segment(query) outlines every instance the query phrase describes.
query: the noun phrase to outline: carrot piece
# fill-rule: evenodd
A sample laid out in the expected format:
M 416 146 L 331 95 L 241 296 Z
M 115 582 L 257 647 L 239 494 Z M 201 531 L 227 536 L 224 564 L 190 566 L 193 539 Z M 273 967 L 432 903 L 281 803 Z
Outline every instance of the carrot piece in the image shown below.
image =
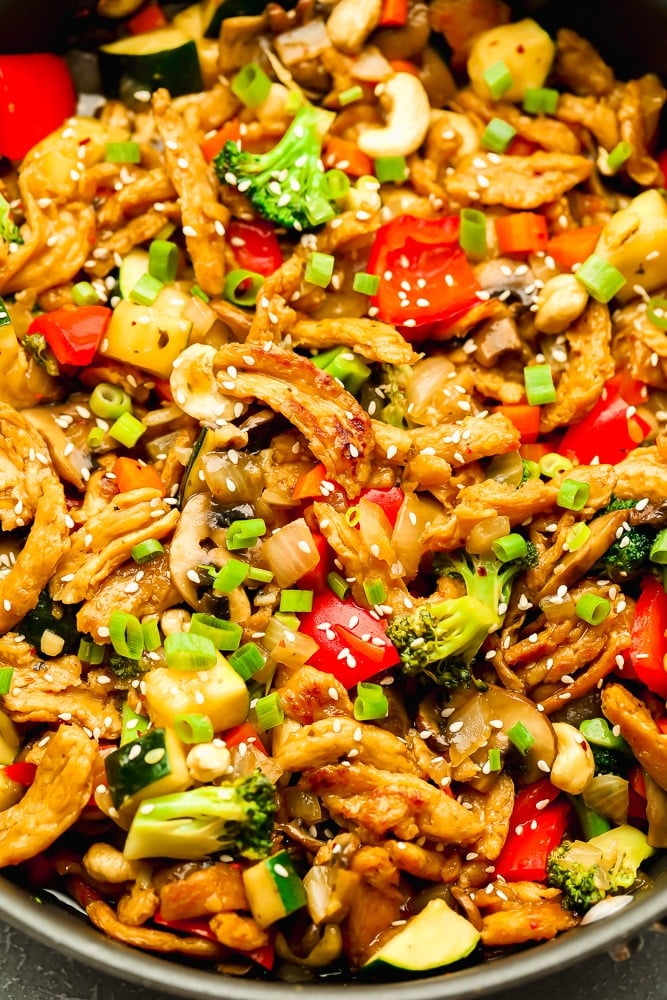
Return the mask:
M 142 463 L 137 460 L 125 456 L 117 458 L 113 468 L 119 492 L 127 492 L 135 489 L 148 488 L 159 489 L 163 497 L 166 491 L 160 475 L 154 467 Z
M 155 30 L 166 26 L 168 21 L 162 9 L 155 2 L 147 6 L 138 13 L 127 22 L 128 28 L 132 34 L 139 34 Z
M 419 76 L 419 66 L 415 63 L 411 61 L 402 59 L 396 59 L 394 60 L 389 60 L 389 64 L 395 73 L 403 72 L 405 73 L 409 73 Z
M 584 262 L 594 251 L 602 228 L 599 224 L 566 231 L 555 236 L 548 240 L 545 248 L 547 253 L 563 268 L 570 270 L 577 264 Z
M 521 445 L 519 452 L 522 458 L 526 461 L 531 461 L 539 463 L 543 457 L 557 449 L 544 442 L 526 442 Z
M 548 241 L 547 223 L 545 217 L 536 213 L 526 212 L 521 212 L 498 218 L 494 221 L 500 252 L 510 254 L 527 253 L 545 249 Z
M 220 152 L 227 141 L 236 141 L 240 139 L 240 122 L 236 119 L 231 119 L 222 125 L 215 134 L 204 139 L 200 146 L 205 159 L 209 163 Z
M 406 25 L 408 18 L 408 0 L 384 0 L 380 20 L 377 27 L 402 27 Z
M 535 442 L 539 434 L 540 412 L 540 407 L 526 404 L 509 404 L 496 407 L 496 411 L 504 414 L 514 425 L 521 435 L 522 444 Z
M 336 168 L 354 177 L 359 177 L 367 175 L 374 175 L 373 161 L 357 147 L 356 143 L 336 136 L 330 136 L 326 141 L 323 158 L 323 162 L 326 169 Z
M 305 472 L 297 479 L 292 492 L 292 498 L 297 500 L 315 497 L 321 497 L 321 486 L 322 482 L 326 477 L 326 469 L 323 463 L 320 463 Z

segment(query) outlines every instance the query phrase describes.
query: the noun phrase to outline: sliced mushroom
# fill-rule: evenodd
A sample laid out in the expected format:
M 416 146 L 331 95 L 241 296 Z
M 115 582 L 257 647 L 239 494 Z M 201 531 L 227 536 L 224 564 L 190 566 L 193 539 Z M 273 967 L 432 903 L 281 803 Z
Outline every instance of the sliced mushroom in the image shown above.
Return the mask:
M 88 408 L 88 397 L 83 394 L 73 394 L 66 404 L 25 409 L 22 414 L 46 441 L 52 461 L 59 476 L 80 490 L 84 490 L 87 479 L 86 473 L 92 471 L 92 460 L 87 441 L 91 429 L 96 426 L 96 420 Z
M 196 584 L 192 578 L 197 574 L 197 567 L 210 561 L 210 549 L 224 545 L 225 529 L 218 526 L 213 515 L 211 494 L 206 493 L 197 493 L 190 498 L 185 505 L 173 536 L 169 556 L 170 570 L 174 584 L 183 598 L 191 607 L 199 609 L 201 603 Z
M 502 355 L 512 352 L 519 353 L 522 348 L 515 321 L 510 314 L 486 321 L 475 333 L 471 338 L 476 345 L 475 358 L 482 366 L 490 368 L 494 366 Z
M 538 600 L 553 594 L 562 586 L 571 587 L 599 560 L 616 539 L 618 530 L 627 520 L 628 510 L 619 510 L 610 512 L 592 520 L 589 524 L 590 534 L 581 547 L 565 554 L 553 573 L 543 586 L 538 595 Z
M 492 296 L 498 296 L 510 291 L 510 298 L 516 298 L 522 305 L 529 306 L 533 304 L 535 287 L 535 277 L 528 264 L 506 257 L 499 257 L 479 264 L 474 269 L 475 275 L 483 290 L 490 292 Z M 505 295 L 505 301 L 509 300 Z

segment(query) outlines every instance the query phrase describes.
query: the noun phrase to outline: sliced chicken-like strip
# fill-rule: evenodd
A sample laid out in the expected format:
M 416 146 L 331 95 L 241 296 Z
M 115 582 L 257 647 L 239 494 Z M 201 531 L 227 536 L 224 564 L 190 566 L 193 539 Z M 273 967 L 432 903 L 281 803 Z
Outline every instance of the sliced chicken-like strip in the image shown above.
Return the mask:
M 373 447 L 373 438 L 370 419 L 352 395 L 345 391 L 337 380 L 318 368 L 309 360 L 288 349 L 270 344 L 247 343 L 223 345 L 218 351 L 213 366 L 221 390 L 235 398 L 256 398 L 280 412 L 304 434 L 313 453 L 325 466 L 329 477 L 337 481 L 350 497 L 355 497 L 370 478 Z
M 354 748 L 358 751 L 355 756 L 360 761 L 371 764 L 378 768 L 399 773 L 417 773 L 417 768 L 405 743 L 389 732 L 370 725 L 360 723 L 348 717 L 337 716 L 319 719 L 310 725 L 297 728 L 290 728 L 288 737 L 274 747 L 273 757 L 284 771 L 300 772 L 310 768 L 333 764 Z
M 320 319 L 303 319 L 296 322 L 290 331 L 290 338 L 293 345 L 315 350 L 320 350 L 338 346 L 347 346 L 367 360 L 396 365 L 415 363 L 420 358 L 396 328 L 388 324 L 363 317 L 332 317 Z

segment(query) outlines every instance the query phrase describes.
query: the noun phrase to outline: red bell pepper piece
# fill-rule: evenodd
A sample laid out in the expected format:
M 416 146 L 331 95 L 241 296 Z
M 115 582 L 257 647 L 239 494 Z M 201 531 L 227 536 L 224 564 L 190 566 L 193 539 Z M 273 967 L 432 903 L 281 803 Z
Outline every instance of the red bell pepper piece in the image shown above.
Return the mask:
M 366 488 L 361 491 L 360 498 L 368 500 L 376 504 L 382 508 L 390 523 L 393 529 L 395 525 L 399 510 L 405 497 L 403 490 L 397 486 L 387 488 Z
M 665 658 L 667 654 L 667 596 L 661 583 L 652 576 L 647 576 L 642 583 L 640 595 L 636 603 L 631 632 L 630 657 L 635 673 L 641 682 L 653 692 L 663 698 L 667 698 L 667 671 L 665 667 Z
M 596 456 L 601 463 L 617 464 L 645 438 L 651 427 L 634 411 L 635 403 L 629 403 L 625 394 L 626 390 L 618 376 L 606 384 L 600 398 L 591 411 L 579 423 L 568 428 L 561 441 L 560 452 L 567 457 L 576 459 L 581 464 L 589 464 Z
M 504 414 L 514 425 L 521 435 L 522 444 L 532 443 L 536 442 L 539 435 L 540 415 L 541 407 L 527 404 L 506 404 L 495 408 L 497 412 Z
M 129 457 L 124 456 L 117 459 L 113 467 L 113 472 L 119 492 L 126 492 L 143 488 L 159 489 L 163 497 L 167 491 L 160 476 L 155 467 L 147 465 Z
M 399 653 L 385 635 L 386 623 L 349 599 L 342 601 L 331 591 L 314 596 L 312 611 L 302 615 L 300 631 L 318 641 L 319 648 L 311 657 L 308 662 L 319 669 L 333 674 L 347 689 L 399 663 Z
M 384 0 L 380 20 L 377 26 L 382 28 L 393 27 L 402 27 L 407 24 L 408 16 L 408 0 Z
M 127 21 L 127 26 L 132 34 L 140 34 L 162 28 L 167 26 L 169 22 L 160 6 L 156 3 L 150 3 Z
M 222 738 L 227 746 L 229 748 L 238 746 L 242 743 L 250 743 L 255 746 L 258 750 L 267 755 L 267 750 L 263 743 L 255 726 L 249 722 L 245 722 L 229 729 L 222 734 Z
M 464 252 L 459 245 L 459 216 L 447 216 L 440 219 L 425 219 L 404 215 L 392 220 L 377 231 L 370 255 L 367 270 L 381 278 L 377 294 L 372 300 L 380 320 L 400 326 L 409 340 L 419 340 L 425 329 L 436 322 L 443 333 L 479 302 L 476 294 L 480 288 Z
M 0 154 L 16 161 L 22 159 L 29 150 L 76 112 L 76 92 L 66 62 L 58 56 L 48 53 L 19 55 L 0 55 Z
M 227 233 L 229 242 L 239 267 L 267 276 L 272 274 L 283 264 L 283 258 L 279 243 L 275 233 L 275 228 L 271 222 L 263 220 L 254 220 L 250 221 L 234 220 L 227 226 Z
M 176 919 L 166 920 L 158 910 L 151 919 L 158 926 L 193 936 L 201 937 L 213 941 L 219 940 L 210 927 L 210 917 L 203 917 L 183 919 Z M 273 934 L 268 944 L 260 948 L 240 953 L 267 969 L 271 970 L 273 966 L 275 957 L 275 943 Z
M 374 172 L 373 162 L 371 158 L 360 150 L 355 142 L 336 136 L 328 136 L 325 142 L 323 153 L 323 163 L 326 169 L 339 169 L 352 177 L 372 176 Z
M 522 789 L 517 795 L 510 822 L 509 834 L 500 855 L 495 863 L 496 874 L 510 881 L 546 881 L 546 866 L 548 855 L 563 841 L 571 816 L 571 806 L 567 799 L 559 797 L 559 790 L 546 779 Z M 537 807 L 546 801 L 550 803 L 542 808 Z
M 72 309 L 63 307 L 57 310 L 39 315 L 32 321 L 28 330 L 28 335 L 42 334 L 59 363 L 66 365 L 84 366 L 90 363 L 95 355 L 111 318 L 112 309 L 102 306 L 82 306 Z
M 36 764 L 29 762 L 16 762 L 2 767 L 2 771 L 9 779 L 18 783 L 28 788 L 34 781 L 36 770 Z
M 321 483 L 327 478 L 327 471 L 323 462 L 318 464 L 307 470 L 298 477 L 292 491 L 292 498 L 298 500 L 316 497 L 321 499 L 322 495 Z
M 325 537 L 316 531 L 312 535 L 319 558 L 317 565 L 312 569 L 308 570 L 298 581 L 299 587 L 307 590 L 311 590 L 315 593 L 323 593 L 327 588 L 327 576 L 333 567 L 333 553 Z
M 240 123 L 238 119 L 231 119 L 226 122 L 215 132 L 204 139 L 200 146 L 202 152 L 207 162 L 211 162 L 214 158 L 222 149 L 227 141 L 237 141 L 241 138 Z

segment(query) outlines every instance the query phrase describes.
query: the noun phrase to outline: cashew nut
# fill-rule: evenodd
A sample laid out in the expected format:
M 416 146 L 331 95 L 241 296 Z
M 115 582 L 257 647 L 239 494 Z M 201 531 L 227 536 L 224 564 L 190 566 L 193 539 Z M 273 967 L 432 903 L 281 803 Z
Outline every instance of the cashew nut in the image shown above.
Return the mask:
M 549 334 L 558 334 L 567 330 L 572 323 L 581 316 L 585 309 L 588 301 L 588 295 L 584 288 L 574 275 L 565 273 L 554 276 L 547 280 L 537 299 L 538 308 L 535 317 L 535 326 L 542 332 Z
M 416 151 L 425 139 L 430 123 L 430 105 L 428 96 L 421 81 L 411 73 L 399 72 L 378 88 L 382 98 L 388 105 L 387 124 L 380 128 L 370 128 L 360 133 L 357 146 L 365 153 L 373 158 L 392 156 L 405 156 Z
M 203 743 L 193 746 L 189 751 L 186 758 L 186 765 L 191 778 L 195 781 L 203 783 L 209 783 L 229 772 L 231 764 L 231 755 L 226 746 L 218 746 L 214 743 Z
M 327 33 L 333 46 L 340 51 L 349 54 L 356 54 L 360 52 L 367 38 L 379 23 L 382 9 L 382 0 L 340 0 L 333 10 L 326 24 Z
M 580 732 L 573 726 L 567 723 L 554 723 L 553 728 L 555 732 L 557 741 L 557 754 L 551 769 L 550 778 L 552 784 L 569 794 L 576 795 L 581 793 L 594 775 L 595 769 L 595 761 L 590 747 Z

